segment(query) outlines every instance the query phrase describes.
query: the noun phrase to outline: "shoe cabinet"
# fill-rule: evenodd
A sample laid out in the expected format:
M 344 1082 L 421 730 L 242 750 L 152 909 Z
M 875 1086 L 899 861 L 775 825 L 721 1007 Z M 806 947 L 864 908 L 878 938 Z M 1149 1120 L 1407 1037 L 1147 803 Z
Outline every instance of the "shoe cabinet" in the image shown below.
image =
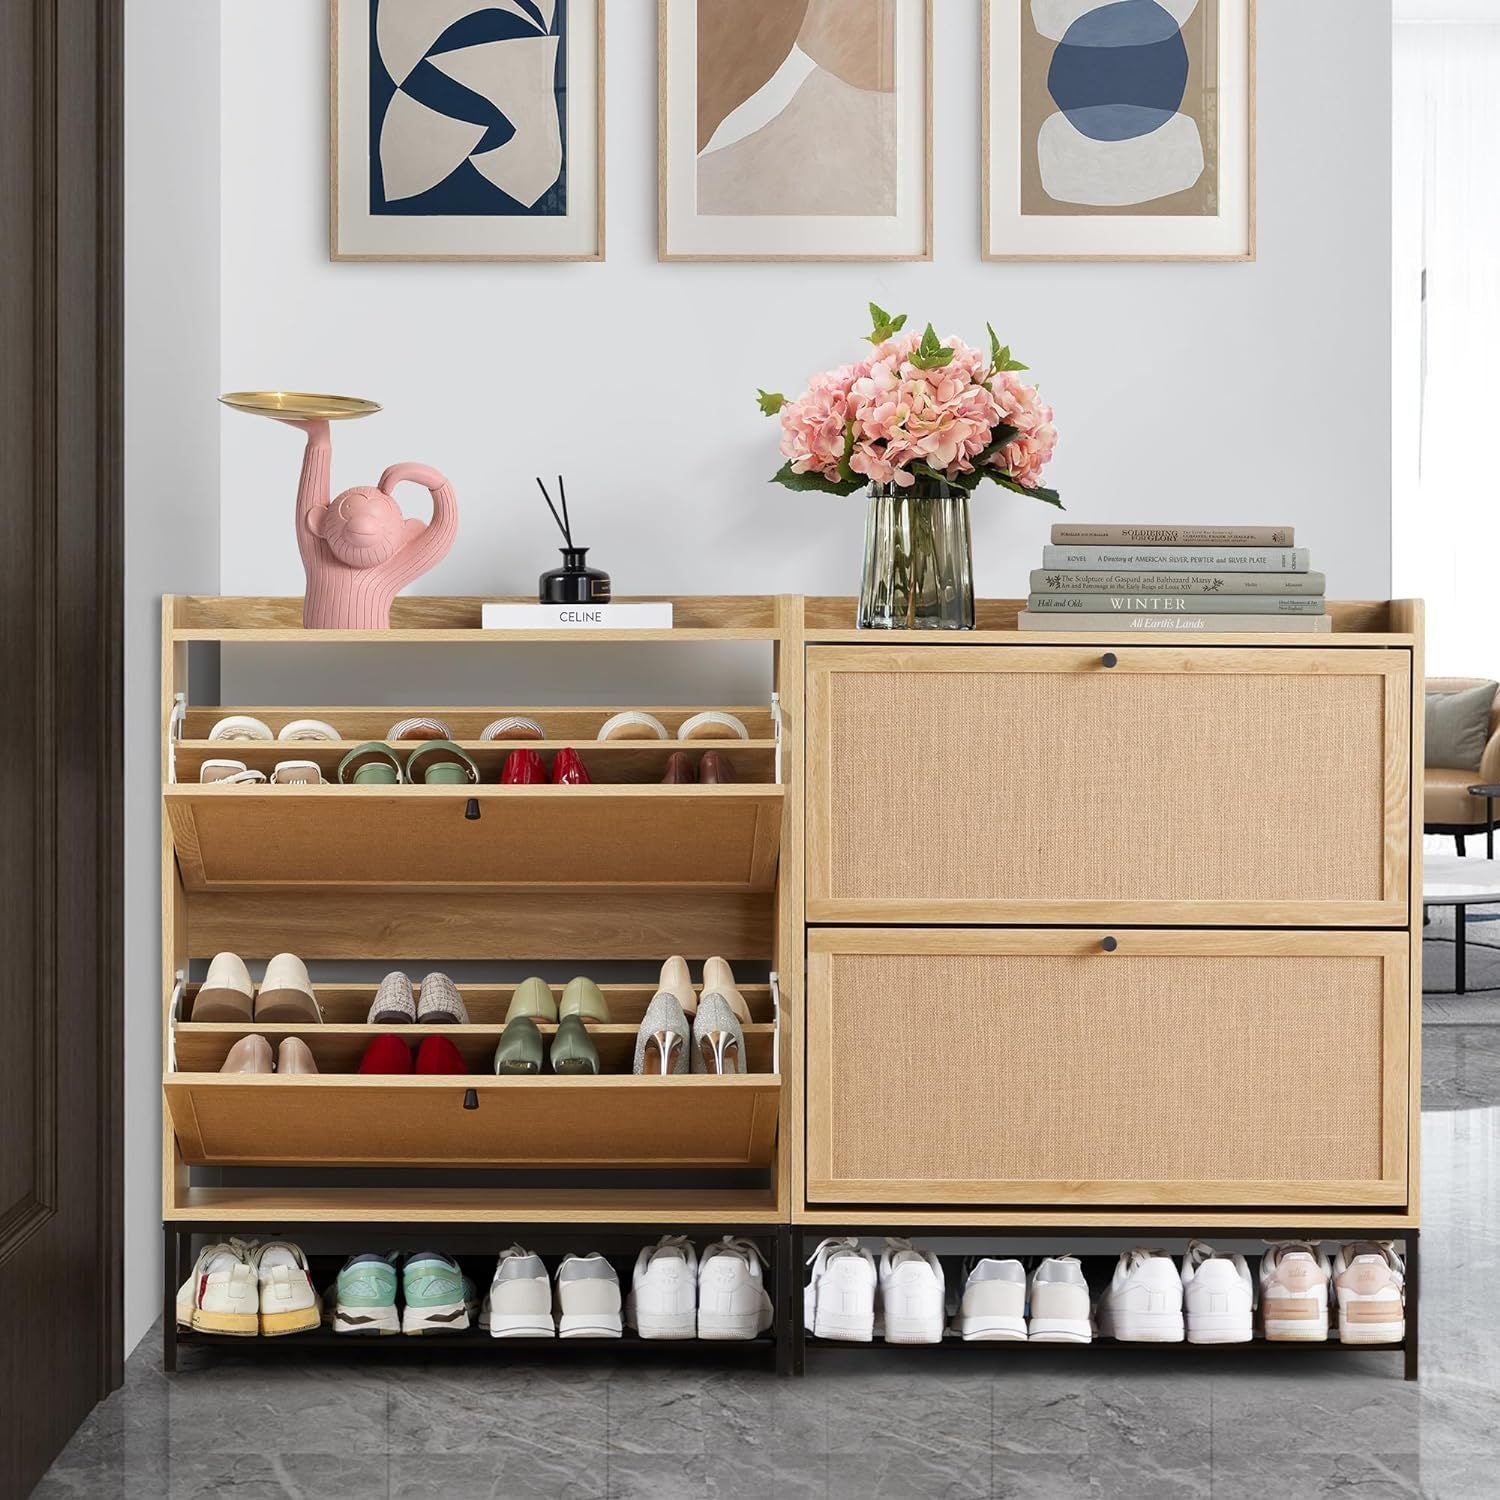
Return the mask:
M 1091 636 L 1018 633 L 1015 602 L 986 602 L 972 635 L 855 633 L 850 600 L 812 600 L 804 614 L 806 1000 L 796 1208 L 797 1242 L 835 1232 L 1067 1237 L 1398 1238 L 1409 1248 L 1408 1370 L 1415 1371 L 1415 1249 L 1419 1230 L 1422 617 L 1417 602 L 1332 604 L 1333 634 L 1149 639 L 1120 631 Z
M 167 1363 L 176 1360 L 172 1279 L 203 1238 L 276 1234 L 340 1255 L 402 1241 L 494 1253 L 524 1233 L 540 1246 L 635 1248 L 665 1232 L 756 1237 L 769 1260 L 779 1322 L 762 1347 L 789 1364 L 789 1270 L 794 1095 L 782 1082 L 799 1051 L 803 951 L 800 874 L 801 601 L 766 597 L 675 601 L 676 629 L 558 635 L 480 631 L 480 599 L 398 599 L 389 631 L 305 632 L 298 600 L 169 597 L 163 602 L 163 1216 L 167 1242 Z M 334 647 L 360 653 L 458 645 L 503 657 L 544 641 L 569 653 L 625 641 L 638 650 L 748 646 L 769 656 L 766 701 L 726 706 L 747 726 L 748 741 L 595 740 L 599 725 L 622 707 L 647 707 L 672 733 L 695 712 L 727 705 L 338 703 L 245 704 L 221 701 L 217 659 L 227 647 L 252 647 L 295 668 L 298 652 Z M 601 1057 L 601 1076 L 496 1077 L 491 1065 L 514 983 L 460 983 L 469 1025 L 398 1028 L 413 1041 L 434 1031 L 450 1037 L 470 1070 L 466 1076 L 374 1077 L 356 1072 L 368 1041 L 391 1026 L 366 1026 L 376 967 L 437 968 L 491 964 L 508 979 L 520 965 L 633 973 L 632 981 L 603 985 L 613 1020 L 590 1031 Z M 744 1075 L 632 1076 L 636 1035 L 661 961 L 671 953 L 733 961 L 750 1010 Z M 279 759 L 314 760 L 330 784 L 345 753 L 417 713 L 440 716 L 480 769 L 477 786 L 200 785 L 203 761 L 228 756 L 269 774 Z M 197 1022 L 193 1002 L 210 957 L 228 949 L 256 968 L 277 951 L 295 952 L 313 968 L 321 1025 Z M 594 777 L 592 786 L 499 786 L 507 744 L 481 741 L 483 726 L 509 713 L 539 719 L 550 738 L 526 743 L 543 754 L 571 745 Z M 303 1039 L 320 1071 L 308 1076 L 221 1074 L 230 1047 L 249 1033 Z M 337 742 L 209 742 L 210 726 L 230 713 L 252 713 L 273 727 L 309 716 L 333 726 Z M 737 775 L 733 785 L 662 785 L 668 757 L 681 748 L 727 752 Z

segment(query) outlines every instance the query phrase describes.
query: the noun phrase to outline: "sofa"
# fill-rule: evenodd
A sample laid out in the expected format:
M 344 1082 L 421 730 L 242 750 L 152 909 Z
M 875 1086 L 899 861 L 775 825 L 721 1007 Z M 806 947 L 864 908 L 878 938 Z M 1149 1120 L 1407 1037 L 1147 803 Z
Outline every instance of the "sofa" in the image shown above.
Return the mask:
M 1478 770 L 1426 767 L 1424 775 L 1424 831 L 1429 834 L 1453 836 L 1460 854 L 1466 853 L 1466 835 L 1486 832 L 1484 799 L 1469 795 L 1468 787 L 1479 784 L 1500 785 L 1500 691 L 1490 715 L 1489 735 Z M 1484 679 L 1433 678 L 1426 682 L 1428 693 L 1457 692 L 1482 686 Z M 1496 817 L 1496 826 L 1500 828 L 1500 817 Z

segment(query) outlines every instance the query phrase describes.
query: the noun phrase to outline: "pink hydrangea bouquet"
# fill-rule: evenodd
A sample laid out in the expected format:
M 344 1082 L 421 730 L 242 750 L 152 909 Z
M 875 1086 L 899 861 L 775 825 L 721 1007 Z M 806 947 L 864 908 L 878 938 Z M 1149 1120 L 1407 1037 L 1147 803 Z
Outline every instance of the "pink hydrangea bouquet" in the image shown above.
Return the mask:
M 989 355 L 953 337 L 940 341 L 930 323 L 922 335 L 905 332 L 906 315 L 892 316 L 872 302 L 871 355 L 863 361 L 814 376 L 797 399 L 763 391 L 757 393 L 762 412 L 781 418 L 781 450 L 787 460 L 774 479 L 788 488 L 850 495 L 868 483 L 906 490 L 923 481 L 940 482 L 967 495 L 985 480 L 1060 507 L 1060 497 L 1040 483 L 1057 444 L 1052 410 L 1018 373 L 1026 370 L 988 325 Z

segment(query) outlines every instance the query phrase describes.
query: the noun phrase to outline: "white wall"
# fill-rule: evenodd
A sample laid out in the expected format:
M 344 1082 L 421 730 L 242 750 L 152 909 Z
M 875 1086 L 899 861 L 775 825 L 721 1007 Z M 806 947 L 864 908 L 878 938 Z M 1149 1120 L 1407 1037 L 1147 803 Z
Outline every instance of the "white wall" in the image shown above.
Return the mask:
M 211 401 L 218 388 L 219 13 L 198 0 L 128 0 L 125 13 L 125 507 L 125 861 L 125 1348 L 128 1353 L 161 1313 L 160 1106 L 160 596 L 165 592 L 218 590 L 218 425 Z
M 415 457 L 447 470 L 461 500 L 461 545 L 419 588 L 434 592 L 528 592 L 555 542 L 531 476 L 566 470 L 579 526 L 621 592 L 850 592 L 856 587 L 862 506 L 772 489 L 777 431 L 753 407 L 755 387 L 796 390 L 808 373 L 852 357 L 870 299 L 978 340 L 989 317 L 1043 382 L 1063 436 L 1053 476 L 1078 518 L 1294 521 L 1340 597 L 1382 597 L 1389 588 L 1389 134 L 1390 0 L 1260 0 L 1260 257 L 1257 265 L 990 265 L 979 261 L 978 0 L 936 0 L 936 260 L 923 266 L 661 265 L 656 260 L 656 9 L 652 0 L 615 0 L 608 8 L 608 262 L 576 266 L 333 265 L 327 259 L 325 7 L 302 0 L 225 0 L 222 384 L 344 391 L 381 400 L 385 413 L 336 432 L 335 484 L 373 482 L 386 462 Z M 299 440 L 268 422 L 223 417 L 222 583 L 226 592 L 299 592 L 302 580 L 290 522 Z M 976 506 L 977 584 L 987 594 L 1020 593 L 1053 513 L 995 489 Z

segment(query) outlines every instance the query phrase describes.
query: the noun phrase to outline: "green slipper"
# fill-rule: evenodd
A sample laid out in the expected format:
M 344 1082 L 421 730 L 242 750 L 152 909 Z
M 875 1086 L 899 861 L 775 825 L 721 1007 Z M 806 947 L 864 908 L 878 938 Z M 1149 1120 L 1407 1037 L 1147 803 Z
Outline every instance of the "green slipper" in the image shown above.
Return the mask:
M 561 1021 L 552 1043 L 550 1055 L 553 1073 L 561 1075 L 578 1074 L 598 1075 L 600 1069 L 599 1055 L 582 1019 L 577 1014 L 565 1016 Z
M 564 991 L 559 1009 L 560 1019 L 575 1016 L 587 1021 L 608 1024 L 612 1019 L 608 1004 L 598 985 L 588 977 L 577 977 L 568 983 Z
M 529 1017 L 522 1015 L 515 1018 L 507 1024 L 496 1051 L 494 1062 L 494 1073 L 504 1075 L 533 1075 L 541 1073 L 544 1054 L 543 1037 L 535 1022 Z
M 525 1016 L 537 1021 L 555 1022 L 559 1019 L 557 1003 L 550 986 L 538 977 L 531 977 L 520 983 L 512 997 L 504 1020 L 508 1023 L 519 1016 Z
M 400 760 L 390 748 L 382 742 L 367 742 L 357 746 L 346 754 L 338 766 L 337 779 L 341 784 L 374 785 L 392 785 L 401 783 L 402 775 Z
M 478 783 L 480 779 L 477 767 L 470 757 L 456 744 L 449 740 L 442 739 L 422 742 L 411 754 L 406 764 L 406 780 L 413 784 L 445 785 Z

